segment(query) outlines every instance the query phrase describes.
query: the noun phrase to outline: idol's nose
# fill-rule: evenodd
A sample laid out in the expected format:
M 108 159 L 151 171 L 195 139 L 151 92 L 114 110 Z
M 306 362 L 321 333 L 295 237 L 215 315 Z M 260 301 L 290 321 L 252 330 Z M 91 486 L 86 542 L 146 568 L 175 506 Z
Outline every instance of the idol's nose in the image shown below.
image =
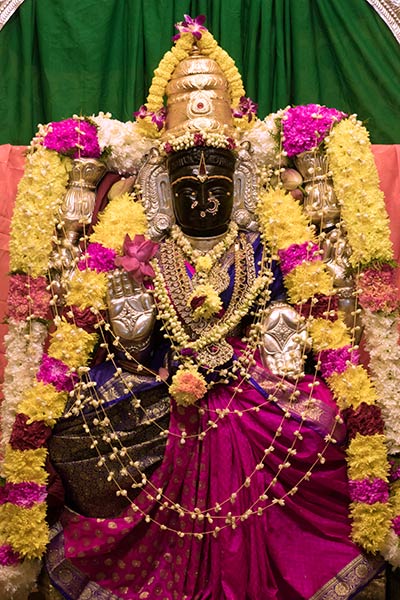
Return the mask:
M 208 200 L 208 192 L 205 186 L 201 185 L 199 189 L 198 190 L 197 197 L 199 209 L 206 209 Z

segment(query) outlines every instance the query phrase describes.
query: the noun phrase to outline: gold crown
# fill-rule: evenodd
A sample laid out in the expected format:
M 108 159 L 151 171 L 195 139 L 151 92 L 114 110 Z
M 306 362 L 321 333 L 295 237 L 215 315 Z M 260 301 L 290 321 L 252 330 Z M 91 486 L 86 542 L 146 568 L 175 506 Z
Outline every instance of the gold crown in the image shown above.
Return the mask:
M 174 71 L 166 88 L 167 102 L 167 114 L 163 138 L 167 139 L 171 136 L 179 136 L 186 132 L 209 132 L 222 133 L 230 136 L 234 131 L 228 82 L 222 70 L 215 60 L 201 54 L 195 45 L 189 56 L 181 61 Z

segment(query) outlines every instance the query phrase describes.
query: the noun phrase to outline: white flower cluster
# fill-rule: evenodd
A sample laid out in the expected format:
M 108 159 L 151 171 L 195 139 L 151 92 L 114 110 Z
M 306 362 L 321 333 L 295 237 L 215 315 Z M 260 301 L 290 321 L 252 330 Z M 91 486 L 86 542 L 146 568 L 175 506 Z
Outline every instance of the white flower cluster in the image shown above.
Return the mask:
M 370 355 L 370 367 L 373 380 L 379 396 L 378 402 L 381 408 L 384 420 L 389 454 L 400 454 L 400 397 L 399 392 L 400 370 L 400 354 L 399 335 L 397 327 L 398 321 L 395 315 L 386 316 L 364 309 L 362 320 L 365 330 L 366 347 Z
M 17 322 L 10 318 L 8 325 L 8 332 L 4 338 L 7 352 L 8 362 L 5 369 L 3 389 L 4 395 L 4 400 L 1 407 L 2 437 L 3 453 L 6 444 L 9 440 L 15 417 L 17 407 L 21 400 L 25 390 L 30 388 L 40 363 L 43 351 L 43 346 L 47 331 L 46 325 L 39 321 L 32 320 L 30 324 L 29 336 L 26 321 Z
M 286 108 L 274 113 L 272 113 L 263 120 L 257 120 L 251 130 L 244 131 L 241 141 L 245 141 L 250 143 L 253 153 L 253 157 L 258 166 L 281 164 L 286 162 L 279 146 L 279 123 L 286 110 Z
M 145 154 L 147 154 L 154 145 L 154 140 L 145 137 L 134 121 L 122 122 L 111 118 L 111 113 L 100 113 L 96 116 L 89 117 L 98 126 L 98 138 L 100 147 L 102 152 L 108 149 L 105 159 L 105 164 L 109 170 L 123 174 L 132 174 L 136 172 Z
M 169 144 L 173 151 L 177 151 L 187 149 L 197 145 L 200 146 L 209 146 L 217 148 L 230 148 L 233 142 L 233 138 L 223 134 L 214 132 L 201 131 L 195 133 L 188 131 L 182 135 L 177 137 L 172 137 L 161 143 L 161 149 L 168 153 L 166 146 Z M 200 135 L 203 141 L 200 144 L 198 137 Z

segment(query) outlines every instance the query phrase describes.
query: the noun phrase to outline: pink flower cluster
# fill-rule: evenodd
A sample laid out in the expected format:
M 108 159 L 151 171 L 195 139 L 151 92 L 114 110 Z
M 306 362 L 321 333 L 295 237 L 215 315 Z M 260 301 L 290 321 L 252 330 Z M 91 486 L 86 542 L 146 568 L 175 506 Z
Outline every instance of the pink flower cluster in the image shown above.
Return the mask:
M 84 270 L 88 268 L 100 272 L 107 272 L 113 269 L 116 255 L 116 251 L 112 249 L 104 247 L 99 243 L 92 243 L 87 246 L 86 253 L 87 256 L 81 259 L 78 265 L 79 270 Z
M 123 248 L 124 256 L 115 258 L 115 265 L 120 266 L 130 273 L 137 283 L 142 283 L 145 278 L 154 278 L 155 273 L 149 261 L 154 257 L 158 250 L 159 244 L 153 242 L 147 239 L 142 235 L 135 235 L 133 241 L 127 233 L 124 241 Z
M 37 502 L 43 502 L 46 498 L 46 486 L 38 484 L 34 482 L 29 482 L 13 483 L 7 482 L 4 486 L 0 487 L 0 505 L 8 502 L 21 507 L 29 509 Z
M 324 378 L 328 378 L 335 373 L 343 373 L 348 367 L 348 363 L 359 364 L 359 354 L 357 350 L 350 351 L 352 346 L 348 345 L 337 349 L 322 350 L 319 355 L 319 357 L 321 364 L 321 373 Z
M 360 502 L 368 504 L 373 504 L 377 502 L 388 503 L 389 493 L 388 484 L 383 479 L 377 478 L 370 480 L 367 478 L 362 480 L 350 480 L 349 485 L 350 497 L 353 502 Z
M 398 291 L 395 285 L 395 273 L 393 268 L 389 265 L 385 265 L 379 269 L 371 268 L 367 269 L 360 274 L 358 281 L 358 287 L 362 290 L 359 296 L 359 302 L 364 309 L 368 309 L 373 312 L 382 311 L 389 313 L 393 312 L 399 308 L 399 300 Z
M 392 521 L 393 530 L 396 535 L 400 536 L 400 515 L 397 515 Z
M 280 265 L 283 275 L 285 276 L 289 273 L 296 267 L 306 261 L 314 261 L 321 260 L 321 256 L 319 253 L 319 248 L 317 244 L 307 242 L 300 244 L 293 244 L 287 248 L 282 250 L 278 250 L 278 254 L 280 259 Z
M 102 155 L 98 140 L 96 125 L 82 119 L 69 118 L 62 121 L 50 123 L 49 129 L 48 133 L 44 136 L 43 145 L 49 149 L 74 158 L 98 158 Z
M 282 144 L 283 148 L 289 157 L 314 149 L 320 144 L 328 133 L 334 123 L 348 116 L 346 114 L 334 108 L 329 108 L 315 104 L 309 104 L 289 108 L 282 119 Z
M 43 277 L 32 278 L 25 274 L 15 274 L 10 277 L 10 282 L 8 299 L 9 313 L 9 317 L 19 321 L 25 320 L 30 316 L 45 319 L 48 314 L 50 294 L 47 290 L 47 280 Z
M 71 391 L 73 388 L 77 378 L 77 376 L 71 375 L 68 366 L 60 360 L 56 359 L 45 354 L 43 354 L 41 364 L 37 376 L 37 380 L 47 384 L 52 384 L 58 392 L 65 391 Z
M 11 566 L 16 564 L 20 562 L 20 558 L 18 554 L 14 552 L 11 546 L 9 544 L 0 546 L 0 566 Z

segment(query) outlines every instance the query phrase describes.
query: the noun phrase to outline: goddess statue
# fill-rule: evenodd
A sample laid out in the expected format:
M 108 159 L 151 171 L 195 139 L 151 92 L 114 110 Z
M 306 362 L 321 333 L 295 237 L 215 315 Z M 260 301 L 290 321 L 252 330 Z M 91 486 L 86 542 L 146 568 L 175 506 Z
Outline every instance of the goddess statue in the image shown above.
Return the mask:
M 237 141 L 237 114 L 232 116 L 230 90 L 226 74 L 191 33 L 190 48 L 174 69 L 166 89 L 168 102 L 161 142 L 146 154 L 135 177 L 115 183 L 99 223 L 112 236 L 113 220 L 107 221 L 117 185 L 130 190 L 130 203 L 145 210 L 147 230 L 134 236 L 135 224 L 128 222 L 122 251 L 107 274 L 107 310 L 92 330 L 102 332 L 94 360 L 74 388 L 48 442 L 51 465 L 50 506 L 51 532 L 40 583 L 44 598 L 161 600 L 333 600 L 353 597 L 383 566 L 382 558 L 361 549 L 351 538 L 350 500 L 346 466 L 347 431 L 335 399 L 320 373 L 321 359 L 312 360 L 309 320 L 315 305 L 296 298 L 283 282 L 288 268 L 276 246 L 269 245 L 266 227 L 276 222 L 259 203 L 269 176 L 280 178 L 284 167 L 267 176 L 257 168 L 251 142 Z M 296 239 L 309 262 L 336 276 L 334 244 L 343 232 L 338 226 L 340 212 L 330 189 L 328 198 L 335 206 L 327 222 L 312 213 L 314 225 L 306 231 L 336 229 L 326 256 L 312 240 Z M 67 282 L 54 276 L 59 294 L 73 277 L 74 265 L 91 261 L 89 248 L 72 253 Z M 326 289 L 328 325 L 333 321 L 334 286 Z M 156 114 L 142 109 L 143 129 Z M 92 223 L 91 243 L 99 242 L 98 224 Z M 74 242 L 81 236 L 83 225 L 69 221 L 75 227 Z M 279 185 L 276 201 L 291 196 Z M 63 503 L 55 501 L 62 483 Z M 283 214 L 288 223 L 294 214 Z

